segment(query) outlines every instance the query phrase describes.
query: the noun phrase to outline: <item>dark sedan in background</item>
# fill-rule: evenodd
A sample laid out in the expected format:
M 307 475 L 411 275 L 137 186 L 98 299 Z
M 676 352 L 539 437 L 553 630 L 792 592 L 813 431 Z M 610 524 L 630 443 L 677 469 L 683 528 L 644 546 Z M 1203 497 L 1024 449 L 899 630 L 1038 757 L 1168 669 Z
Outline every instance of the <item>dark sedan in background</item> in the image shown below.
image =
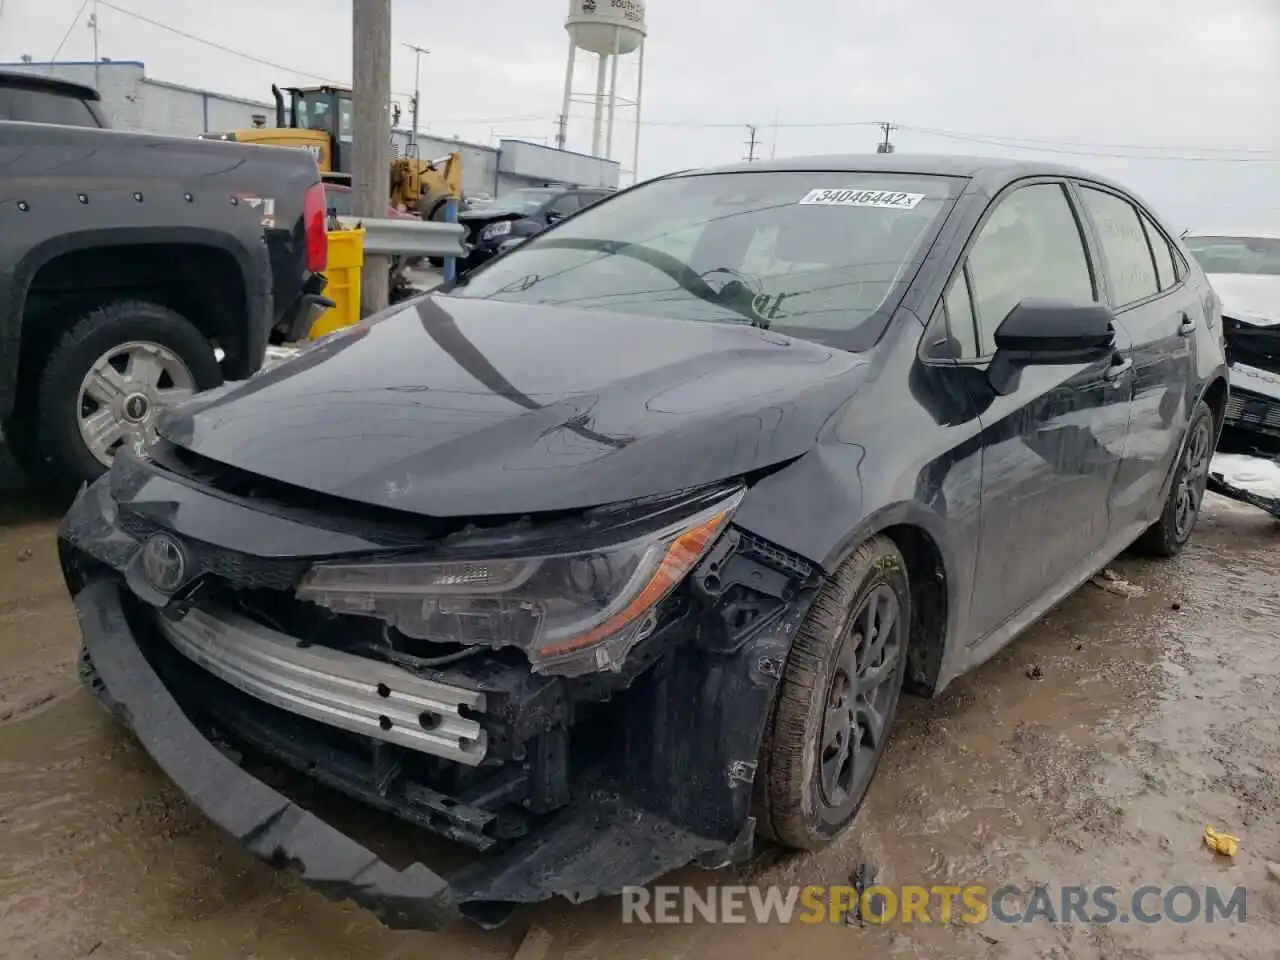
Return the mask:
M 471 253 L 458 265 L 461 271 L 471 270 L 493 258 L 513 241 L 522 241 L 612 194 L 609 189 L 556 186 L 512 190 L 483 207 L 462 211 L 457 219 L 467 228 L 466 242 L 471 246 Z
M 459 914 L 497 923 L 518 903 L 609 894 L 692 861 L 714 867 L 747 858 L 756 834 L 801 850 L 826 845 L 854 818 L 874 776 L 904 688 L 931 695 L 985 660 L 1131 544 L 1167 558 L 1192 536 L 1228 392 L 1218 302 L 1198 264 L 1149 207 L 1118 186 L 1075 169 L 969 158 L 858 155 L 749 164 L 661 177 L 592 206 L 451 285 L 389 310 L 242 384 L 197 397 L 170 418 L 153 446 L 117 458 L 111 476 L 83 492 L 60 528 L 61 561 L 84 631 L 83 676 L 199 808 L 269 863 L 291 863 L 321 892 L 358 901 L 393 926 L 439 927 Z M 392 866 L 292 801 L 288 769 L 476 852 L 466 867 Z M 264 759 L 275 767 L 271 788 L 248 772 Z

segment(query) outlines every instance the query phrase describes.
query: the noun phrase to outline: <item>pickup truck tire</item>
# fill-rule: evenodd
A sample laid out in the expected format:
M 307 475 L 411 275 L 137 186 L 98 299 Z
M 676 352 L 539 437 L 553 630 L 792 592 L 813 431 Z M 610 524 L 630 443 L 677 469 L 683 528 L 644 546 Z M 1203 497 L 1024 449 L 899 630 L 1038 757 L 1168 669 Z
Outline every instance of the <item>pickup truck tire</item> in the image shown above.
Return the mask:
M 16 411 L 4 425 L 4 442 L 12 459 L 23 472 L 33 479 L 40 479 L 45 471 L 38 440 L 35 418 Z
M 856 817 L 884 751 L 904 682 L 912 598 L 903 557 L 891 539 L 878 535 L 862 543 L 821 590 L 796 634 L 779 686 L 774 712 L 767 730 L 757 770 L 755 800 L 757 829 L 765 838 L 794 849 L 814 851 L 826 845 Z
M 147 301 L 127 300 L 96 308 L 73 323 L 51 352 L 40 374 L 35 415 L 36 434 L 45 478 L 60 487 L 71 491 L 103 474 L 108 466 L 94 451 L 127 438 L 127 430 L 153 429 L 157 409 L 223 383 L 222 371 L 210 342 L 193 324 L 171 309 Z M 85 435 L 100 427 L 98 440 L 91 446 Z M 94 369 L 100 373 L 90 381 Z

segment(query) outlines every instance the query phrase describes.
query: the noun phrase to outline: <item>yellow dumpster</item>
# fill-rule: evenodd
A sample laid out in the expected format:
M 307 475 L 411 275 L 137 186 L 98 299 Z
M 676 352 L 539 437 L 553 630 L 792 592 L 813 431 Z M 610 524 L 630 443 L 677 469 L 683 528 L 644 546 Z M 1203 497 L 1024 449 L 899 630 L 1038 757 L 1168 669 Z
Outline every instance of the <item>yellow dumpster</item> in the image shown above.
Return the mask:
M 328 266 L 324 273 L 328 281 L 324 294 L 335 302 L 336 306 L 322 313 L 314 323 L 309 336 L 314 340 L 340 329 L 356 324 L 361 319 L 361 275 L 363 263 L 363 246 L 364 228 L 330 231 L 328 235 Z

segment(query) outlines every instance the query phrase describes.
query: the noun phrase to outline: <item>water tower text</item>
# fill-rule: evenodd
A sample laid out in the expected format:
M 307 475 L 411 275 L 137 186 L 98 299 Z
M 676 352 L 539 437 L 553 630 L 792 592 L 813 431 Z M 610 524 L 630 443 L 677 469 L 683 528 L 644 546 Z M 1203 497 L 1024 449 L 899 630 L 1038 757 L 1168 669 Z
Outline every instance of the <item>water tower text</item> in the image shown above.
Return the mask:
M 621 12 L 624 18 L 629 21 L 640 23 L 644 21 L 644 4 L 635 0 L 610 0 L 610 7 Z

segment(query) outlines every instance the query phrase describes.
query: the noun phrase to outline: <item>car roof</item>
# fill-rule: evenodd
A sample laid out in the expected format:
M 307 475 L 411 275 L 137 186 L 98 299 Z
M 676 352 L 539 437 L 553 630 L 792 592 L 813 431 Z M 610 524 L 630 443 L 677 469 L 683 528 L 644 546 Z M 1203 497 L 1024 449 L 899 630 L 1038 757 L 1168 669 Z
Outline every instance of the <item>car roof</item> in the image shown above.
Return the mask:
M 1095 173 L 1071 166 L 1042 161 L 962 155 L 930 154 L 876 154 L 859 153 L 818 155 L 762 161 L 741 162 L 717 167 L 683 171 L 672 176 L 692 176 L 711 173 L 774 172 L 811 172 L 890 173 L 960 177 L 979 181 L 982 185 L 998 189 L 1003 184 L 1030 177 L 1043 176 L 1069 177 L 1097 182 L 1133 194 L 1130 190 Z
M 7 70 L 0 70 L 0 88 L 20 88 L 42 90 L 64 96 L 93 101 L 100 101 L 100 95 L 93 87 L 70 81 L 38 74 Z

